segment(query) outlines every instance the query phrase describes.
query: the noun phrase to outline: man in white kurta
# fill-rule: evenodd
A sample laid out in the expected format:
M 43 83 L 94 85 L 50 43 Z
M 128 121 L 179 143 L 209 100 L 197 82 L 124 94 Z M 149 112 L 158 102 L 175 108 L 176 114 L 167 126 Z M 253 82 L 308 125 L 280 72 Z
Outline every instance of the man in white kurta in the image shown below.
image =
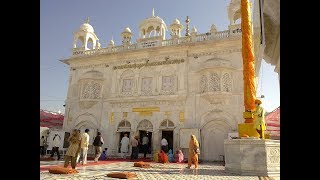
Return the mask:
M 121 141 L 120 144 L 121 142 L 121 147 L 120 149 L 122 158 L 126 159 L 126 154 L 128 153 L 129 147 L 129 137 L 128 139 L 127 134 L 124 134 L 124 136 Z
M 88 135 L 89 129 L 86 129 L 84 133 L 81 136 L 81 151 L 83 158 L 82 157 L 82 162 L 83 166 L 85 164 L 87 164 L 87 156 L 89 141 L 89 133 Z M 79 163 L 80 158 L 80 154 L 79 152 L 77 159 L 77 163 Z

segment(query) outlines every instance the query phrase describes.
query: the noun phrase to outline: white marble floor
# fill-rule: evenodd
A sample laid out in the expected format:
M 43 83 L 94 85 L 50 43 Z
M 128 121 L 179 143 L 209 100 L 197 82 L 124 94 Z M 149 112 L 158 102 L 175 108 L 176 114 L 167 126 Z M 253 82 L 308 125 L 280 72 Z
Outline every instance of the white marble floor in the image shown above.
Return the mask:
M 199 179 L 204 180 L 208 179 L 227 180 L 253 180 L 276 179 L 274 178 L 270 178 L 254 176 L 241 176 L 228 173 L 224 172 L 224 168 L 221 164 L 213 163 L 205 163 L 199 164 L 199 170 L 190 169 L 186 169 L 186 164 L 182 164 L 170 163 L 169 164 L 151 163 L 152 168 L 146 169 L 139 168 L 137 167 L 133 167 L 134 162 L 116 162 L 114 163 L 98 165 L 92 165 L 80 167 L 75 168 L 80 172 L 78 174 L 68 175 L 64 174 L 62 175 L 52 174 L 47 171 L 40 172 L 40 179 L 65 179 L 71 180 L 80 179 L 86 179 L 90 180 L 97 179 L 116 179 L 114 178 L 110 178 L 105 175 L 111 172 L 121 172 L 123 171 L 136 173 L 138 177 L 135 179 L 148 180 L 186 180 L 192 180 Z M 64 163 L 61 161 L 52 161 L 48 162 L 41 162 L 41 167 L 45 166 L 54 165 L 61 165 Z

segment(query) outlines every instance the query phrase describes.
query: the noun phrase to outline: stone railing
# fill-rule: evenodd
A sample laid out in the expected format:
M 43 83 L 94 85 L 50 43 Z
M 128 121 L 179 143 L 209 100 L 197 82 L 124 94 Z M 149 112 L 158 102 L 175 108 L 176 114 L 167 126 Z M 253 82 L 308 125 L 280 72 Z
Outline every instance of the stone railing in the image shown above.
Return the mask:
M 231 37 L 237 36 L 240 37 L 241 35 L 241 29 L 237 29 L 232 31 L 230 30 L 220 31 L 213 34 L 211 33 L 205 33 L 191 36 L 187 37 L 182 37 L 174 39 L 162 40 L 154 40 L 139 42 L 136 43 L 128 46 L 122 46 L 124 45 L 109 47 L 104 48 L 89 50 L 85 50 L 78 48 L 74 48 L 72 57 L 87 56 L 113 53 L 142 49 L 156 47 L 172 46 L 174 45 L 190 43 L 195 42 L 211 41 L 221 39 L 225 39 Z

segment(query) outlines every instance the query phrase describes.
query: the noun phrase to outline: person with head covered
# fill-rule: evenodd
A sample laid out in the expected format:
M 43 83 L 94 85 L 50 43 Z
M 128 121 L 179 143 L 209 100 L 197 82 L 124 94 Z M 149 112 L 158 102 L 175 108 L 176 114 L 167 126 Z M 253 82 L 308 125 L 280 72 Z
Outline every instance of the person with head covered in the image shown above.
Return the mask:
M 261 100 L 257 99 L 255 100 L 256 110 L 253 112 L 254 116 L 254 127 L 259 134 L 260 138 L 262 139 L 266 138 L 264 136 L 264 131 L 266 130 L 265 119 L 265 111 L 263 107 L 260 105 L 262 104 Z
M 187 168 L 190 169 L 192 164 L 196 165 L 195 166 L 195 169 L 198 169 L 198 154 L 200 153 L 199 149 L 199 145 L 198 140 L 197 140 L 195 135 L 191 135 L 191 137 L 189 143 L 189 147 L 188 160 L 188 164 Z

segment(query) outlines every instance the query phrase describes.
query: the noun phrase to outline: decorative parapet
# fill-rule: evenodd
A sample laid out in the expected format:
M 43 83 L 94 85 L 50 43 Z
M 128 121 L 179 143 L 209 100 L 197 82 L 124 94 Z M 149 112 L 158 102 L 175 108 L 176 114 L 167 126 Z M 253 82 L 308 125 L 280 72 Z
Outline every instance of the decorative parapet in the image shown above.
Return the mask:
M 113 68 L 114 70 L 119 69 L 137 68 L 140 69 L 141 67 L 156 66 L 162 65 L 175 64 L 179 64 L 184 62 L 186 60 L 182 59 L 175 59 L 173 60 L 168 60 L 162 61 L 150 62 L 137 64 L 137 63 L 132 64 L 128 64 L 117 66 L 113 66 Z
M 221 39 L 226 39 L 232 37 L 241 37 L 241 29 L 236 27 L 240 27 L 239 23 L 238 25 L 230 25 L 229 30 L 222 31 L 214 33 L 209 33 L 211 32 L 196 35 L 196 36 L 192 41 L 190 37 L 183 37 L 165 40 L 164 40 L 157 38 L 149 38 L 146 40 L 138 40 L 138 42 L 134 44 L 128 45 L 130 46 L 121 46 L 123 45 L 118 46 L 103 48 L 90 50 L 86 50 L 79 48 L 74 48 L 72 49 L 73 53 L 71 58 L 78 57 L 95 55 L 104 54 L 116 53 L 120 52 L 137 50 L 141 49 L 157 47 L 161 47 L 172 46 L 180 44 L 185 44 L 197 42 L 212 41 L 218 40 Z

